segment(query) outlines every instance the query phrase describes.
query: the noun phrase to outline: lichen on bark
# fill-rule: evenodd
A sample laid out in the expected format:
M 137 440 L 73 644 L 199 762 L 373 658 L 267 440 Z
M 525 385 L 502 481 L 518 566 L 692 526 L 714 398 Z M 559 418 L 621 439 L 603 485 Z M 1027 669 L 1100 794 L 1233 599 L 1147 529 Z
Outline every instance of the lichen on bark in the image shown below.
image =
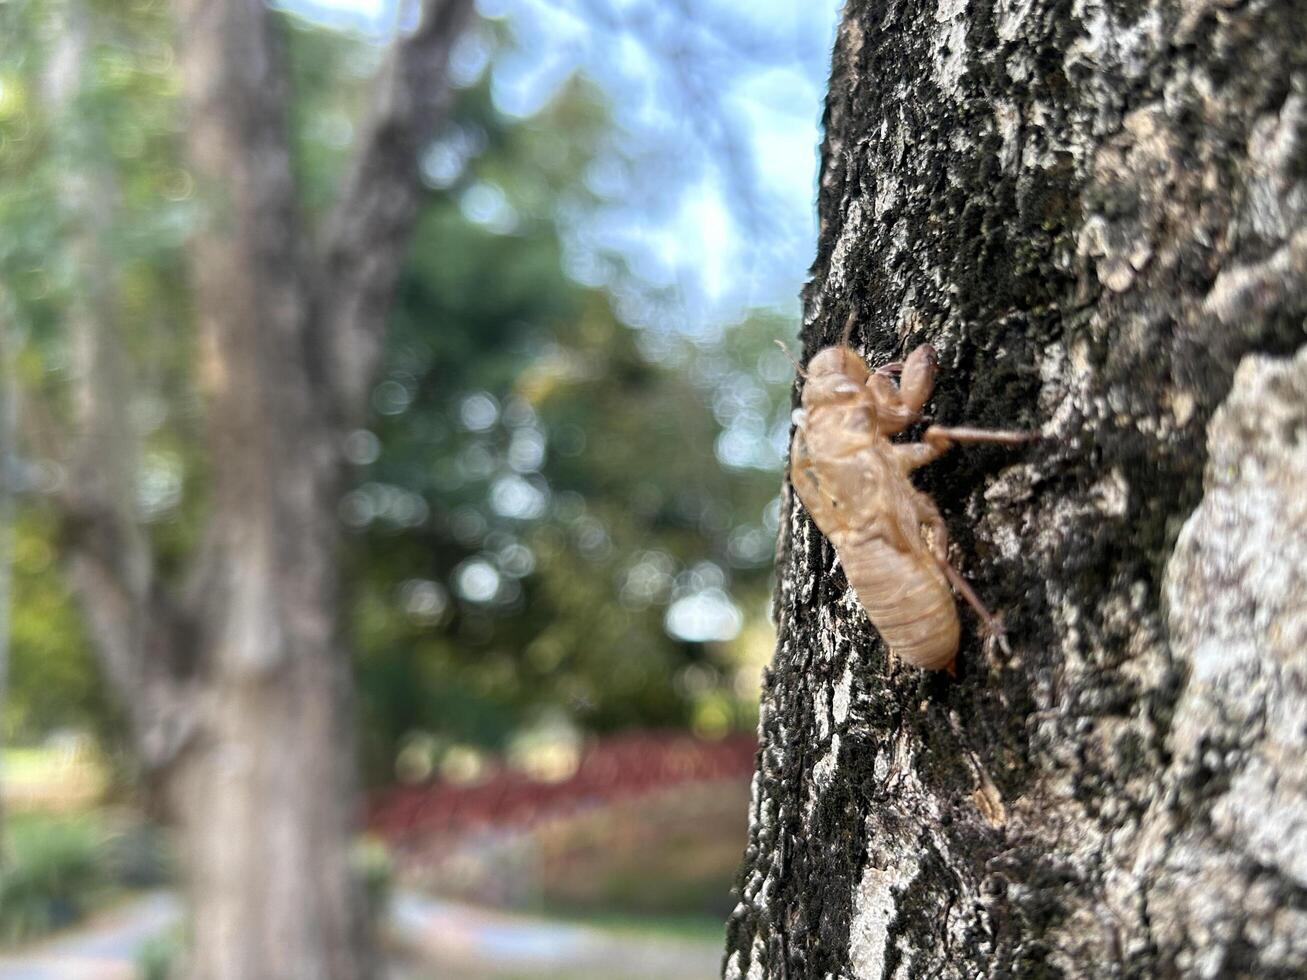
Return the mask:
M 1307 340 L 1307 5 L 1297 0 L 1116 4 L 1090 0 L 975 3 L 848 0 L 835 49 L 825 120 L 817 253 L 805 299 L 804 357 L 837 340 L 849 312 L 857 312 L 856 347 L 878 364 L 927 339 L 941 351 L 942 373 L 929 413 L 941 423 L 1040 429 L 1045 441 L 1032 449 L 965 448 L 927 469 L 918 482 L 941 504 L 954 543 L 952 556 L 1008 626 L 1012 656 L 986 649 L 969 618 L 957 681 L 893 663 L 852 596 L 832 549 L 787 491 L 778 556 L 777 653 L 766 678 L 750 836 L 723 966 L 726 978 L 1294 976 L 1307 972 L 1302 840 L 1307 820 L 1301 727 L 1307 648 L 1277 611 L 1307 606 L 1303 550 L 1283 544 L 1249 553 L 1279 520 L 1301 520 L 1302 484 L 1303 389 L 1285 358 Z
M 1247 357 L 1237 371 L 1232 391 L 1210 425 L 1204 499 L 1186 523 L 1167 567 L 1164 593 L 1173 656 L 1187 668 L 1188 682 L 1176 704 L 1168 744 L 1170 762 L 1160 781 L 1158 797 L 1147 815 L 1133 875 L 1146 899 L 1153 937 L 1162 955 L 1188 976 L 1215 977 L 1239 974 L 1301 976 L 1307 963 L 1307 630 L 1307 400 L 1307 346 L 1293 360 Z

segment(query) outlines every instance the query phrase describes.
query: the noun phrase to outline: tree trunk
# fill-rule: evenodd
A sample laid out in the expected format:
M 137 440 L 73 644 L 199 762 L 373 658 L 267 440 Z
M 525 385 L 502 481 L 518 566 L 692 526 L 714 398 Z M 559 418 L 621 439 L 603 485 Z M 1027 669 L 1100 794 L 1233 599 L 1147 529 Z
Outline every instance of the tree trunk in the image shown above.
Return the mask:
M 301 230 L 289 143 L 286 66 L 276 25 L 256 2 L 181 3 L 182 66 L 191 121 L 187 132 L 190 162 L 210 205 L 205 229 L 192 243 L 214 480 L 211 513 L 189 604 L 197 624 L 195 643 L 204 674 L 202 734 L 172 770 L 170 790 L 183 823 L 193 910 L 193 978 L 269 977 L 352 978 L 369 975 L 361 890 L 348 865 L 354 820 L 354 752 L 348 656 L 340 635 L 336 508 L 344 475 L 332 425 L 337 411 L 324 396 L 320 359 L 312 349 L 317 311 Z
M 131 420 L 132 371 L 127 347 L 114 321 L 114 259 L 107 246 L 114 215 L 112 176 L 102 161 L 77 158 L 91 192 L 67 201 L 82 300 L 70 318 L 84 361 L 76 376 L 82 433 L 71 442 L 70 478 L 60 498 L 70 570 L 106 677 L 123 700 L 144 768 L 181 824 L 193 939 L 186 972 L 197 980 L 359 980 L 375 973 L 360 878 L 351 868 L 351 838 L 356 818 L 352 666 L 343 632 L 337 506 L 347 478 L 341 446 L 361 417 L 380 358 L 388 308 L 422 199 L 417 157 L 439 126 L 449 99 L 445 74 L 449 53 L 472 9 L 472 0 L 424 0 L 417 25 L 394 44 L 331 226 L 318 244 L 305 232 L 291 154 L 289 75 L 276 17 L 261 0 L 177 0 L 179 61 L 187 101 L 186 149 L 205 217 L 190 246 L 212 488 L 201 542 L 180 582 L 163 582 L 134 504 L 138 443 Z M 73 103 L 92 25 L 77 4 L 69 4 L 49 97 L 56 112 Z
M 206 744 L 187 757 L 171 781 L 184 831 L 193 942 L 189 975 L 196 978 L 277 977 L 356 978 L 371 975 L 361 886 L 349 864 L 350 837 L 354 824 L 352 721 L 345 698 L 348 662 L 342 650 L 306 649 L 302 637 L 286 637 L 284 649 L 288 662 L 259 681 L 234 672 L 214 681 L 205 732 Z M 287 614 L 321 614 L 312 602 L 301 602 Z M 233 648 L 232 655 L 252 652 Z
M 851 593 L 833 551 L 788 489 L 779 552 L 778 649 L 765 686 L 750 836 L 724 963 L 725 978 L 1034 977 L 1301 977 L 1307 966 L 1307 544 L 1307 350 L 1307 270 L 1307 5 L 1293 0 L 1137 4 L 848 1 L 834 54 L 819 193 L 820 240 L 806 301 L 804 355 L 837 341 L 847 314 L 858 313 L 853 341 L 874 365 L 928 339 L 941 353 L 941 376 L 929 414 L 941 423 L 1042 430 L 1044 441 L 1026 448 L 957 448 L 916 480 L 939 502 L 954 542 L 952 557 L 1007 626 L 1011 655 L 985 645 L 967 611 L 957 679 L 893 663 Z

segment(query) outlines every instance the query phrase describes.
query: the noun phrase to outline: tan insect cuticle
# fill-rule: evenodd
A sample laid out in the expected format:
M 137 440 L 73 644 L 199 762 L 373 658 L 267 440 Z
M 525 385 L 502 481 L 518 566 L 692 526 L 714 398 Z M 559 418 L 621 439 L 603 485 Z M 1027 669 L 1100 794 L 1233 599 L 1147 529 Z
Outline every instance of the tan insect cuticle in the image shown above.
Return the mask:
M 930 497 L 913 486 L 908 475 L 960 442 L 1022 443 L 1038 437 L 1033 433 L 930 425 L 919 443 L 892 443 L 889 438 L 922 419 L 921 410 L 933 389 L 939 359 L 932 346 L 923 343 L 902 360 L 870 372 L 862 358 L 848 345 L 853 323 L 851 314 L 841 344 L 817 352 L 799 375 L 805 379 L 791 452 L 790 472 L 795 491 L 819 529 L 831 540 L 851 587 L 892 653 L 915 667 L 953 671 L 961 632 L 953 588 L 978 612 L 986 633 L 1006 648 L 1001 620 L 989 612 L 969 584 L 947 561 L 947 525 Z

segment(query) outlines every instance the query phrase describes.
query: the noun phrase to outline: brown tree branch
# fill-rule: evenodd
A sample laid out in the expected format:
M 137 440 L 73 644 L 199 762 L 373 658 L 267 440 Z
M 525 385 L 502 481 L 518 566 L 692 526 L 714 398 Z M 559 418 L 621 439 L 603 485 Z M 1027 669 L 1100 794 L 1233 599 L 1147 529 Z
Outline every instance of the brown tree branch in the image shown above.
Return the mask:
M 419 155 L 447 116 L 451 100 L 447 71 L 449 55 L 473 9 L 473 0 L 423 0 L 421 21 L 412 33 L 397 41 L 377 83 L 371 113 L 361 128 L 363 134 L 335 212 L 328 223 L 323 264 L 325 301 L 323 312 L 332 372 L 346 417 L 359 414 L 364 407 L 367 389 L 380 359 L 388 309 L 419 209 L 422 192 Z

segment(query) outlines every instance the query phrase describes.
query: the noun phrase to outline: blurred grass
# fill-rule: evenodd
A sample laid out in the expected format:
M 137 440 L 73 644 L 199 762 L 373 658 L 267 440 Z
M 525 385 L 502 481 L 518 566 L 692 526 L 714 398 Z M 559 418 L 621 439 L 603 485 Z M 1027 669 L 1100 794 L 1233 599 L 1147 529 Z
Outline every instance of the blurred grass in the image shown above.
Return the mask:
M 0 947 L 20 944 L 73 925 L 132 890 L 159 887 L 172 879 L 172 858 L 159 830 L 141 822 L 134 815 L 105 810 L 89 810 L 75 813 L 26 812 L 9 815 L 5 825 L 6 861 L 0 869 Z
M 186 934 L 184 927 L 178 926 L 146 942 L 136 954 L 136 968 L 137 980 L 169 980 L 176 977 L 185 950 Z
M 106 871 L 103 828 L 97 819 L 90 815 L 52 817 L 27 814 L 11 817 L 6 828 L 7 862 L 0 874 L 0 944 L 15 944 L 74 923 L 114 891 Z

